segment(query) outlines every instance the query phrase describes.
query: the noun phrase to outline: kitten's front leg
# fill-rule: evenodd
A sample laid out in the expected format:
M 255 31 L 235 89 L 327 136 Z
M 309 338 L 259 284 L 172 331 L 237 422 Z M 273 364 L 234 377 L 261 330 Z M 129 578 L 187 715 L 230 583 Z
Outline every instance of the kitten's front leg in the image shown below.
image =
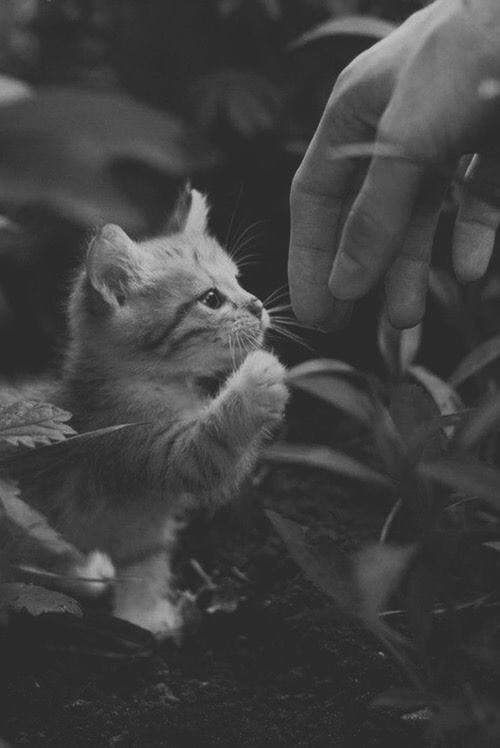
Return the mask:
M 169 456 L 169 476 L 180 481 L 182 490 L 199 494 L 209 492 L 231 478 L 242 458 L 246 456 L 249 450 L 255 448 L 256 440 L 279 424 L 283 417 L 288 395 L 284 381 L 285 369 L 275 356 L 265 351 L 255 351 L 248 356 L 240 367 L 230 378 L 220 393 L 194 423 L 188 424 L 175 440 Z M 236 483 L 243 476 L 234 475 Z
M 128 621 L 148 630 L 159 639 L 174 635 L 180 631 L 182 623 L 182 618 L 179 607 L 172 598 L 172 589 L 171 574 L 168 551 L 153 554 L 147 558 L 120 571 L 115 590 L 113 613 L 117 617 Z

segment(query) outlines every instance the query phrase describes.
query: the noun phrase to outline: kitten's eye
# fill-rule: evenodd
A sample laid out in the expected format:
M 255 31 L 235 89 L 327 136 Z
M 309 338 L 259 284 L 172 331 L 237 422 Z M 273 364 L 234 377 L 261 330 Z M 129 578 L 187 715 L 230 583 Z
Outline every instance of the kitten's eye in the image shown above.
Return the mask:
M 224 298 L 217 289 L 210 289 L 204 296 L 200 298 L 201 303 L 202 303 L 211 309 L 217 309 L 221 307 L 224 302 Z

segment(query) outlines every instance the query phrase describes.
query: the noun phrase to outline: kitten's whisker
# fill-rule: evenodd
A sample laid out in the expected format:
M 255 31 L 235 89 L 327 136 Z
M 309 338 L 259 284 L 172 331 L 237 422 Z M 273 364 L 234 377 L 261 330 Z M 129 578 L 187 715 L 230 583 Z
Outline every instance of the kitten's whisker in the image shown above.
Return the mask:
M 249 234 L 253 231 L 254 232 L 258 227 L 261 233 L 263 228 L 259 228 L 264 225 L 266 221 L 257 221 L 248 226 L 238 237 L 233 246 L 229 249 L 229 253 L 233 259 L 237 258 L 238 254 L 241 250 L 242 245 L 245 240 L 249 238 Z
M 319 353 L 298 335 L 294 333 L 287 329 L 282 328 L 279 326 L 274 325 L 270 327 L 270 331 L 290 340 L 303 347 L 313 354 Z
M 248 247 L 252 247 L 255 242 L 262 242 L 263 236 L 254 235 L 249 237 L 239 245 L 238 250 L 232 257 L 233 261 L 238 265 L 246 256 L 245 251 Z
M 264 307 L 268 304 L 272 303 L 276 296 L 285 292 L 288 293 L 288 284 L 286 283 L 273 290 L 263 301 Z
M 286 291 L 276 292 L 264 302 L 265 307 L 270 311 L 277 305 L 282 306 L 280 305 L 285 304 L 290 305 L 290 300 L 289 296 L 288 291 L 284 290 Z

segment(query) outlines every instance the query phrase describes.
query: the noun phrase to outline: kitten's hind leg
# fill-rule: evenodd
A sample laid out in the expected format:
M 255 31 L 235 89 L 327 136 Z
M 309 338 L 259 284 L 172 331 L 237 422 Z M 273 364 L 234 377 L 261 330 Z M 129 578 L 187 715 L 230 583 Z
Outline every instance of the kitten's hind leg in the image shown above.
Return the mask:
M 182 623 L 179 605 L 173 601 L 172 584 L 172 578 L 168 552 L 162 551 L 119 571 L 115 593 L 113 614 L 117 617 L 121 618 L 150 631 L 155 636 L 160 639 L 175 635 L 180 630 Z

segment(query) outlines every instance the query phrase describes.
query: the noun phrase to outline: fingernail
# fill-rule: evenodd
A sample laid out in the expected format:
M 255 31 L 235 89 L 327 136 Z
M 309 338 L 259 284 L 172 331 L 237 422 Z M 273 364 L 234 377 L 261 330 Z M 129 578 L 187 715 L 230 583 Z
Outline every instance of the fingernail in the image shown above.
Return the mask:
M 353 300 L 364 294 L 366 290 L 366 271 L 360 264 L 344 253 L 340 253 L 337 257 L 334 263 L 329 282 L 329 289 L 333 296 L 338 300 Z

